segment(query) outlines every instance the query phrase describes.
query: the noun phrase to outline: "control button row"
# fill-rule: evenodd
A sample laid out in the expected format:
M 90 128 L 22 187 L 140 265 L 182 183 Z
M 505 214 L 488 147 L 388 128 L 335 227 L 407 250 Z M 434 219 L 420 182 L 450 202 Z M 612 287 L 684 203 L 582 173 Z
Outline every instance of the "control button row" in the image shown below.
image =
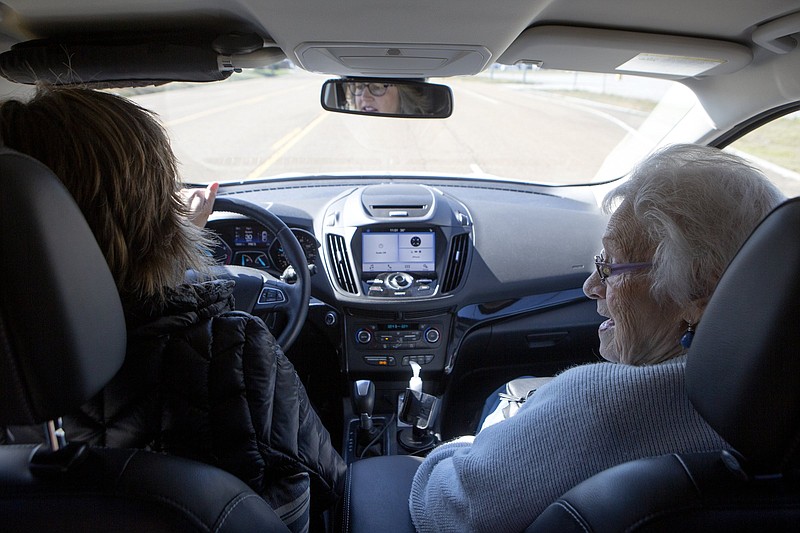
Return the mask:
M 363 359 L 366 364 L 373 366 L 396 366 L 396 358 L 393 356 L 364 356 Z
M 390 296 L 413 296 L 414 292 L 407 290 L 386 290 L 382 287 L 378 286 L 371 286 L 368 291 L 368 296 L 373 296 L 386 294 Z M 429 292 L 433 288 L 429 285 L 420 285 L 415 288 L 417 293 Z
M 413 343 L 385 343 L 378 346 L 377 348 L 388 350 L 400 350 L 413 349 L 417 348 L 417 345 Z
M 417 341 L 421 339 L 421 332 L 413 332 L 411 333 L 405 333 L 401 334 L 395 333 L 380 333 L 378 336 L 378 342 L 389 343 L 401 341 L 409 342 L 413 342 Z
M 403 356 L 401 360 L 401 366 L 409 366 L 412 361 L 422 365 L 428 364 L 433 360 L 434 356 L 433 354 L 424 354 L 426 355 L 421 355 Z

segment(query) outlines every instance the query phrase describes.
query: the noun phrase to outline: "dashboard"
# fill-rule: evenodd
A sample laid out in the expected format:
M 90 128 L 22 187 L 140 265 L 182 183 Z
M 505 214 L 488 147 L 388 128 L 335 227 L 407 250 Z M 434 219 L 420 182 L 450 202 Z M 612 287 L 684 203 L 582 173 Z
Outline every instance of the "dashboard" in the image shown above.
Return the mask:
M 402 390 L 411 373 L 410 362 L 419 363 L 428 387 L 454 390 L 461 381 L 472 399 L 485 396 L 481 390 L 524 373 L 547 376 L 570 364 L 592 360 L 597 340 L 596 328 L 601 321 L 594 304 L 582 292 L 583 281 L 593 270 L 592 258 L 599 248 L 608 217 L 600 211 L 592 188 L 539 186 L 464 179 L 434 179 L 338 176 L 326 178 L 291 179 L 225 187 L 219 192 L 259 204 L 283 220 L 298 238 L 312 268 L 309 328 L 323 333 L 329 356 L 345 380 L 368 379 Z M 241 215 L 215 212 L 208 224 L 220 242 L 213 253 L 221 263 L 252 267 L 279 277 L 288 265 L 280 244 L 268 229 Z M 310 357 L 310 373 L 324 356 L 317 345 L 301 357 Z M 451 401 L 474 411 L 465 398 L 453 395 Z

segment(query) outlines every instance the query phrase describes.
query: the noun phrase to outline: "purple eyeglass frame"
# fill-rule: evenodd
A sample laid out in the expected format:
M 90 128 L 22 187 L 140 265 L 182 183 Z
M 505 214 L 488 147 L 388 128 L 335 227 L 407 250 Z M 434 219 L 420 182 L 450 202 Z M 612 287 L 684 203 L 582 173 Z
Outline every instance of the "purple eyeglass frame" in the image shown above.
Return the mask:
M 606 279 L 612 276 L 645 268 L 652 266 L 652 262 L 626 263 L 608 263 L 603 256 L 604 252 L 595 256 L 594 261 L 601 282 L 605 283 Z

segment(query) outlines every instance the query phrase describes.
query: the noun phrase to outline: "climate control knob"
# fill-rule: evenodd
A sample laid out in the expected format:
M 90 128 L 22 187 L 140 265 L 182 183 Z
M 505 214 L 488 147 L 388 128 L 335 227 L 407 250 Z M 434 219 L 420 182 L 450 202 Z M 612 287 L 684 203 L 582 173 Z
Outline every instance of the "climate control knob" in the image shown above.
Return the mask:
M 356 340 L 359 344 L 369 344 L 372 339 L 372 333 L 369 329 L 361 328 L 357 331 L 355 336 Z
M 439 330 L 435 328 L 428 328 L 424 334 L 425 340 L 430 343 L 435 343 L 439 341 L 441 337 Z

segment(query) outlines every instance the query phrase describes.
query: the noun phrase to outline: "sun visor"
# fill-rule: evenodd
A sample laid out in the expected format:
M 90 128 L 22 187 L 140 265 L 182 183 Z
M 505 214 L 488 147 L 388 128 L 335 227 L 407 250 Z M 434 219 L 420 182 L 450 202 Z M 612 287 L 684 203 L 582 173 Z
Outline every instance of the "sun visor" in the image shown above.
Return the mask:
M 752 62 L 752 51 L 747 47 L 733 42 L 659 34 L 562 26 L 539 26 L 525 30 L 497 60 L 504 64 L 534 64 L 543 68 L 608 73 L 635 74 L 675 80 L 732 73 Z
M 243 54 L 225 53 L 234 50 L 221 50 L 218 42 L 146 42 L 141 39 L 137 42 L 60 42 L 48 40 L 36 40 L 15 45 L 12 49 L 0 55 L 0 75 L 13 82 L 25 84 L 44 82 L 59 85 L 72 85 L 77 84 L 95 87 L 127 87 L 166 83 L 171 81 L 206 82 L 223 80 L 242 68 L 254 68 L 267 66 L 286 57 L 277 47 L 263 47 L 263 41 L 259 41 L 259 46 L 243 50 Z

